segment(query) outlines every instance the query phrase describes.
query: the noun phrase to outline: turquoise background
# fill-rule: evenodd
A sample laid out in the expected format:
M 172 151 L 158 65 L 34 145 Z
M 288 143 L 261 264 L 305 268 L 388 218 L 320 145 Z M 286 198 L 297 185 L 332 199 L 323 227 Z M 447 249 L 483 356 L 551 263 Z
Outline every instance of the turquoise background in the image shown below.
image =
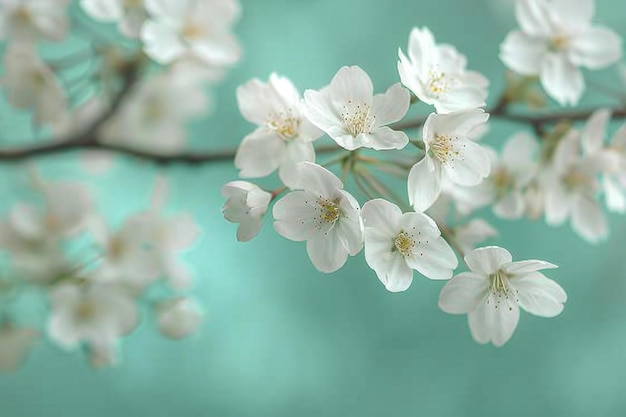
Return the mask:
M 504 348 L 478 345 L 471 339 L 465 317 L 448 315 L 436 308 L 441 284 L 417 276 L 406 293 L 388 294 L 359 254 L 334 275 L 321 275 L 310 264 L 303 244 L 289 242 L 274 233 L 268 220 L 259 238 L 243 245 L 235 241 L 235 226 L 222 220 L 220 186 L 238 176 L 230 162 L 200 167 L 175 166 L 163 168 L 124 159 L 113 172 L 91 179 L 100 205 L 114 223 L 147 205 L 155 173 L 165 171 L 172 183 L 171 211 L 190 210 L 204 229 L 203 240 L 185 257 L 197 273 L 195 293 L 207 309 L 207 319 L 197 335 L 180 343 L 160 338 L 147 314 L 141 329 L 125 341 L 122 362 L 117 368 L 93 371 L 80 354 L 64 353 L 47 342 L 36 347 L 23 368 L 14 376 L 0 376 L 0 417 L 148 416 L 261 417 L 352 416 L 356 417 L 459 416 L 626 416 L 626 277 L 624 256 L 626 224 L 623 217 L 610 216 L 611 238 L 596 247 L 581 240 L 567 226 L 555 229 L 539 221 L 504 222 L 486 216 L 498 227 L 501 237 L 490 242 L 508 247 L 516 259 L 541 258 L 562 266 L 549 274 L 565 288 L 569 296 L 564 313 L 556 319 L 540 319 L 524 313 L 514 336 Z M 405 49 L 411 26 L 430 26 L 439 41 L 452 43 L 468 56 L 470 68 L 483 72 L 492 80 L 491 102 L 503 86 L 503 67 L 497 58 L 498 44 L 515 24 L 510 0 L 373 1 L 357 0 L 242 0 L 244 15 L 236 30 L 245 49 L 244 59 L 215 92 L 217 107 L 211 116 L 193 123 L 189 132 L 192 145 L 203 150 L 234 147 L 253 127 L 238 114 L 233 90 L 251 77 L 266 78 L 273 70 L 290 77 L 301 89 L 325 86 L 341 65 L 360 65 L 371 75 L 378 92 L 397 81 L 396 63 L 398 46 Z M 73 155 L 40 161 L 44 175 L 54 178 L 85 178 Z M 625 35 L 626 5 L 621 1 L 599 0 L 597 18 Z M 3 204 L 5 208 L 15 199 L 21 176 L 15 166 L 4 167 Z M 512 127 L 495 123 L 486 141 L 499 146 L 512 132 Z M 593 75 L 599 83 L 625 90 L 610 69 Z M 3 116 L 0 121 L 2 139 L 21 128 Z M 602 97 L 589 93 L 585 103 L 602 102 Z

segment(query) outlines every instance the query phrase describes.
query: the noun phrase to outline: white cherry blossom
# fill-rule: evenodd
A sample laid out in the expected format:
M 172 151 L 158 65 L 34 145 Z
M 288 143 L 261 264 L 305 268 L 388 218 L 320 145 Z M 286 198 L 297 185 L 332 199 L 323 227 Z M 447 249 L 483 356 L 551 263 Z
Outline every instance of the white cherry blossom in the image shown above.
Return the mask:
M 39 40 L 46 40 L 59 41 L 66 35 L 69 25 L 67 15 L 67 8 L 71 0 L 0 0 L 0 40 L 12 40 L 20 42 L 35 42 Z
M 141 38 L 144 43 L 144 51 L 153 59 L 161 64 L 169 64 L 176 60 L 192 56 L 197 57 L 209 66 L 223 66 L 232 65 L 240 59 L 240 47 L 231 32 L 233 24 L 240 14 L 240 8 L 237 0 L 206 0 L 202 1 L 192 0 L 144 0 L 149 14 L 148 20 L 144 23 L 141 33 Z
M 293 171 L 298 162 L 315 162 L 315 153 L 312 143 L 324 133 L 309 122 L 303 115 L 300 93 L 289 79 L 272 73 L 267 83 L 254 79 L 237 89 L 237 98 L 240 111 L 244 118 L 259 126 L 254 132 L 245 137 L 238 149 L 235 159 L 235 166 L 239 169 L 241 178 L 264 177 L 278 169 L 281 180 L 286 183 L 294 176 Z
M 420 100 L 429 105 L 433 105 L 438 113 L 446 113 L 480 107 L 484 106 L 489 82 L 485 77 L 474 71 L 466 71 L 467 62 L 466 57 L 458 52 L 452 45 L 435 43 L 434 36 L 428 28 L 413 28 L 410 34 L 407 52 L 408 57 L 399 49 L 398 70 L 402 83 L 410 89 Z
M 467 314 L 471 334 L 477 342 L 483 344 L 491 342 L 496 346 L 502 346 L 510 339 L 518 323 L 520 307 L 529 313 L 543 317 L 554 317 L 561 313 L 567 297 L 563 289 L 556 283 L 543 275 L 540 270 L 558 267 L 545 261 L 529 260 L 512 262 L 512 255 L 502 247 L 490 246 L 476 249 L 466 255 L 464 259 L 471 272 L 464 272 L 451 279 L 442 289 L 439 299 L 439 307 L 444 311 L 451 314 Z
M 617 33 L 603 26 L 596 26 L 591 24 L 594 11 L 594 0 L 516 0 L 516 14 L 520 29 L 509 33 L 501 46 L 500 57 L 509 68 L 520 74 L 530 76 L 539 76 L 542 86 L 548 94 L 562 105 L 570 104 L 575 105 L 579 100 L 586 87 L 580 67 L 598 69 L 606 67 L 618 61 L 622 55 L 621 39 Z
M 392 130 L 387 125 L 402 119 L 408 111 L 410 100 L 410 93 L 398 83 L 390 87 L 385 93 L 374 95 L 373 84 L 367 73 L 357 66 L 342 67 L 333 78 L 329 86 L 323 88 L 319 91 L 311 90 L 305 91 L 305 114 L 312 123 L 325 132 L 342 147 L 348 150 L 354 150 L 361 147 L 373 148 L 377 150 L 394 149 L 403 149 L 408 143 L 408 137 L 405 132 Z
M 150 77 L 143 81 L 122 106 L 119 112 L 102 129 L 102 140 L 109 144 L 125 146 L 165 154 L 182 151 L 186 144 L 186 134 L 185 125 L 190 119 L 204 114 L 209 106 L 209 102 L 200 85 L 194 77 L 183 77 L 170 69 Z
M 161 302 L 156 306 L 157 320 L 160 332 L 166 337 L 174 339 L 181 339 L 189 336 L 197 331 L 202 321 L 202 312 L 199 305 L 195 300 L 188 298 L 178 298 Z
M 144 6 L 144 0 L 81 0 L 80 4 L 84 11 L 94 19 L 100 21 L 110 23 L 117 23 L 121 33 L 128 37 L 135 38 L 139 37 L 143 23 L 147 17 L 147 13 Z
M 233 181 L 226 184 L 222 187 L 221 193 L 227 200 L 223 207 L 222 212 L 227 221 L 240 224 L 237 230 L 237 239 L 242 242 L 251 240 L 258 234 L 261 227 L 261 222 L 263 217 L 268 210 L 268 206 L 272 198 L 272 194 L 263 190 L 254 184 L 243 181 Z
M 596 198 L 601 186 L 597 176 L 607 167 L 614 164 L 614 159 L 610 153 L 597 153 L 586 156 L 582 155 L 580 133 L 572 129 L 565 137 L 560 140 L 554 152 L 551 164 L 544 172 L 542 178 L 545 206 L 545 214 L 547 223 L 554 226 L 560 225 L 570 217 L 573 230 L 590 242 L 596 243 L 606 238 L 609 232 L 606 219 L 601 206 Z
M 424 124 L 422 137 L 425 147 L 425 156 L 411 168 L 408 179 L 408 189 L 409 201 L 416 211 L 424 211 L 432 205 L 440 194 L 442 189 L 442 182 L 448 180 L 456 185 L 467 186 L 477 186 L 490 172 L 490 160 L 488 152 L 478 144 L 473 141 L 473 133 L 477 127 L 485 123 L 490 116 L 481 109 L 470 110 L 443 114 L 431 114 Z
M 457 258 L 448 244 L 443 238 L 435 222 L 425 214 L 414 212 L 404 213 L 394 204 L 382 199 L 374 199 L 365 203 L 362 212 L 365 228 L 365 258 L 367 263 L 376 273 L 380 281 L 384 284 L 388 291 L 394 292 L 405 291 L 411 284 L 414 270 L 431 279 L 442 280 L 449 279 L 458 264 Z
M 118 230 L 111 230 L 101 218 L 92 222 L 90 230 L 94 241 L 100 252 L 99 262 L 92 274 L 92 279 L 97 282 L 125 286 L 140 293 L 159 278 L 161 271 L 159 264 L 160 260 L 156 252 L 151 250 L 147 246 L 147 242 L 142 228 L 133 222 L 134 218 L 130 216 Z
M 131 298 L 115 286 L 105 285 L 92 285 L 85 289 L 80 286 L 71 284 L 65 284 L 56 288 L 50 293 L 51 313 L 48 324 L 48 334 L 52 341 L 65 349 L 75 349 L 82 343 L 98 346 L 108 346 L 114 343 L 119 338 L 131 332 L 138 325 L 138 314 L 135 304 Z
M 354 256 L 361 250 L 363 243 L 363 224 L 358 203 L 351 194 L 343 190 L 343 184 L 333 173 L 318 165 L 302 161 L 297 168 L 297 175 L 293 182 L 293 187 L 297 191 L 292 191 L 276 203 L 273 208 L 274 226 L 277 232 L 285 238 L 295 241 L 306 241 L 307 252 L 314 266 L 322 272 L 329 273 L 340 269 L 346 262 L 348 255 Z
M 489 238 L 497 236 L 498 232 L 488 223 L 482 219 L 473 219 L 465 224 L 453 228 L 455 241 L 463 253 L 467 253 L 476 248 L 477 244 L 481 243 Z
M 536 159 L 539 148 L 537 141 L 532 135 L 526 132 L 521 132 L 511 137 L 505 145 L 500 156 L 492 151 L 491 168 L 490 175 L 479 185 L 471 189 L 469 194 L 474 201 L 490 204 L 494 213 L 499 217 L 510 219 L 520 218 L 524 214 L 526 207 L 525 193 L 526 186 L 530 183 L 537 173 L 537 164 Z
M 4 59 L 5 70 L 1 81 L 5 89 L 9 103 L 16 108 L 34 112 L 34 120 L 38 125 L 57 122 L 65 116 L 67 106 L 65 94 L 51 69 L 38 57 L 34 47 L 25 45 L 11 44 L 7 49 Z

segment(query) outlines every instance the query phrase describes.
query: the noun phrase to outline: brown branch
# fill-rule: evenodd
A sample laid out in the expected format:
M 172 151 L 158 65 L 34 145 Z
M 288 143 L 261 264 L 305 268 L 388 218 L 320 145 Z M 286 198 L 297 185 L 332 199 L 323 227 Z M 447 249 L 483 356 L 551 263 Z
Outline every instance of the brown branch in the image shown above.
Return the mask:
M 231 160 L 235 157 L 236 149 L 213 151 L 186 152 L 174 154 L 164 154 L 118 145 L 103 143 L 98 136 L 98 130 L 105 123 L 117 112 L 138 78 L 140 67 L 140 59 L 129 62 L 121 71 L 123 82 L 119 93 L 114 99 L 108 109 L 85 130 L 62 140 L 53 140 L 47 143 L 20 147 L 12 149 L 0 149 L 0 162 L 19 162 L 30 158 L 57 154 L 69 151 L 84 150 L 96 150 L 113 152 L 158 164 L 174 164 L 179 163 L 192 165 Z M 488 110 L 492 118 L 497 118 L 515 123 L 530 125 L 538 133 L 545 131 L 545 125 L 558 123 L 563 120 L 579 121 L 588 119 L 596 109 L 592 109 L 528 115 L 508 113 L 508 103 L 505 94 L 499 100 L 497 104 Z M 425 121 L 425 116 L 413 120 L 397 123 L 390 127 L 396 130 L 406 130 L 420 128 Z M 622 108 L 612 109 L 613 118 L 626 119 L 626 109 Z M 327 146 L 315 149 L 317 153 L 327 153 L 342 150 L 336 146 Z

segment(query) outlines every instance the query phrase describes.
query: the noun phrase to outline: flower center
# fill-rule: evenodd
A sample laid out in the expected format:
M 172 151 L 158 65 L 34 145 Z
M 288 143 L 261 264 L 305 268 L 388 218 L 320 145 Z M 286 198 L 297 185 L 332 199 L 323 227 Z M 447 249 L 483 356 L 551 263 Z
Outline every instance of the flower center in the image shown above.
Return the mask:
M 292 110 L 290 109 L 285 112 L 271 116 L 269 121 L 267 123 L 267 127 L 271 130 L 275 131 L 283 140 L 288 141 L 295 139 L 298 135 L 300 123 L 300 119 L 292 114 Z
M 416 243 L 408 233 L 402 230 L 394 239 L 395 249 L 399 252 L 405 257 L 411 256 Z
M 127 9 L 139 8 L 143 6 L 143 0 L 124 0 L 123 3 L 124 7 Z
M 182 36 L 187 40 L 196 40 L 204 36 L 205 32 L 203 27 L 195 23 L 189 22 L 183 27 L 182 32 Z
M 327 223 L 333 223 L 338 220 L 340 214 L 340 210 L 338 204 L 334 201 L 329 200 L 320 198 L 317 202 L 321 210 L 320 215 L 321 220 Z
M 505 167 L 499 167 L 493 171 L 491 178 L 493 184 L 496 189 L 501 192 L 505 191 L 513 186 L 514 182 L 514 178 Z
M 31 23 L 32 19 L 32 17 L 31 13 L 27 7 L 25 6 L 21 6 L 16 9 L 14 13 L 14 17 L 16 21 L 20 24 L 27 24 Z
M 429 72 L 429 81 L 427 87 L 430 92 L 432 97 L 437 98 L 449 91 L 450 87 L 454 80 L 452 79 L 443 72 L 440 72 L 432 68 Z
M 86 322 L 90 321 L 96 316 L 97 312 L 97 308 L 95 304 L 86 300 L 81 302 L 76 308 L 75 313 L 79 321 Z
M 445 135 L 435 134 L 435 139 L 430 145 L 430 149 L 434 155 L 440 162 L 445 163 L 452 161 L 459 156 L 459 151 L 454 149 L 454 138 Z
M 108 248 L 108 255 L 113 259 L 121 259 L 124 254 L 126 250 L 126 246 L 124 242 L 121 238 L 117 237 L 113 237 L 110 241 Z
M 351 100 L 349 100 L 347 104 L 343 106 L 340 117 L 347 131 L 354 137 L 364 133 L 370 133 L 376 117 L 370 115 L 370 105 L 366 103 L 356 103 Z
M 562 51 L 566 49 L 568 46 L 570 42 L 570 40 L 568 36 L 564 34 L 561 33 L 556 35 L 550 40 L 550 44 L 549 47 L 551 51 L 556 52 Z
M 496 310 L 502 302 L 504 300 L 517 303 L 519 302 L 517 295 L 518 291 L 510 286 L 508 282 L 509 275 L 499 269 L 497 272 L 489 276 L 490 283 L 487 304 L 492 303 Z M 513 310 L 509 303 L 508 309 L 509 311 Z
M 592 178 L 584 172 L 578 169 L 574 168 L 568 171 L 563 178 L 563 182 L 569 189 L 573 189 L 590 187 L 592 184 Z

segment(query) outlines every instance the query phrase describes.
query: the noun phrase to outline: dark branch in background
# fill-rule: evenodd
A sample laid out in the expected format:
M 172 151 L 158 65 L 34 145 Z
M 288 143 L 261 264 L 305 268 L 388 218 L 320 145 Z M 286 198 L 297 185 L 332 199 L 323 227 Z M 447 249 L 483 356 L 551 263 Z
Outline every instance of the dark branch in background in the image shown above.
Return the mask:
M 188 164 L 192 165 L 231 160 L 235 157 L 236 150 L 232 149 L 216 151 L 194 151 L 172 154 L 164 154 L 101 142 L 98 135 L 98 130 L 110 119 L 115 115 L 124 101 L 128 96 L 139 77 L 141 66 L 141 58 L 136 60 L 127 62 L 120 70 L 122 81 L 119 92 L 114 98 L 109 108 L 86 129 L 79 133 L 64 139 L 52 140 L 44 144 L 31 145 L 10 149 L 0 149 L 0 162 L 18 162 L 32 158 L 53 155 L 69 151 L 86 150 L 106 151 L 128 156 L 158 164 Z M 587 120 L 597 108 L 586 110 L 564 111 L 541 114 L 532 114 L 526 115 L 509 113 L 506 95 L 502 95 L 497 104 L 487 111 L 491 117 L 529 126 L 540 136 L 545 132 L 545 126 L 567 120 L 574 121 Z M 398 123 L 390 127 L 397 130 L 417 129 L 423 125 L 425 118 L 420 118 Z M 626 109 L 622 108 L 612 109 L 612 117 L 616 119 L 626 119 Z M 341 150 L 338 146 L 324 146 L 316 149 L 316 153 L 328 153 Z

